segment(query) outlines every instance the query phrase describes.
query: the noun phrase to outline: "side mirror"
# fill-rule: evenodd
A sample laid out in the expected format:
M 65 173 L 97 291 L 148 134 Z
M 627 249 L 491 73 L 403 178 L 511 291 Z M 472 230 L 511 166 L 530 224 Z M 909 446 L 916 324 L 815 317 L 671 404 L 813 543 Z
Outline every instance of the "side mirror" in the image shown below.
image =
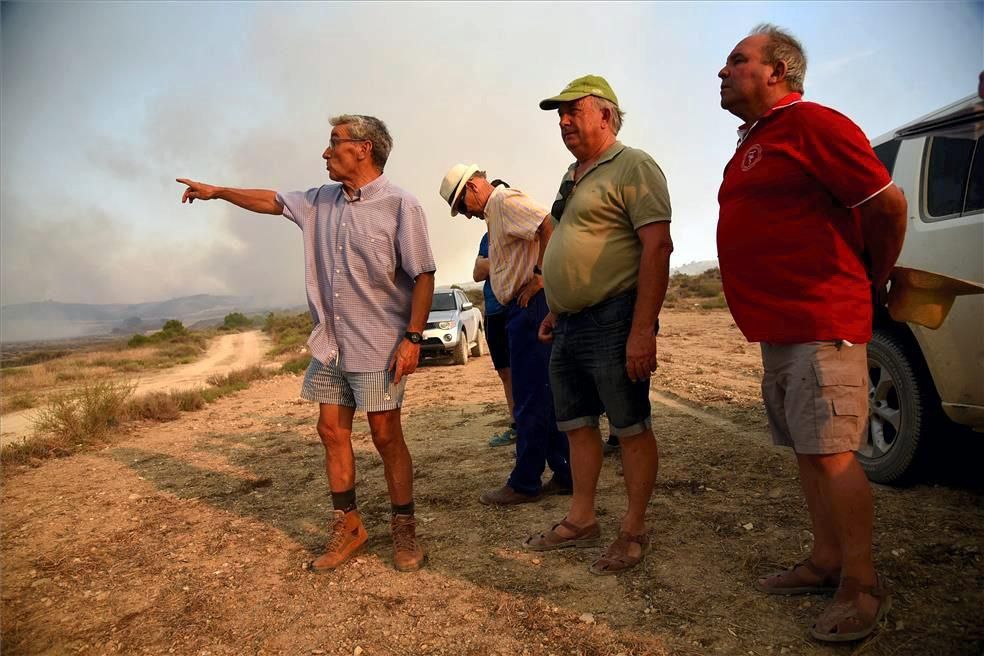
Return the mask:
M 462 310 L 468 310 L 473 308 L 474 304 L 470 301 L 466 301 L 462 306 Z

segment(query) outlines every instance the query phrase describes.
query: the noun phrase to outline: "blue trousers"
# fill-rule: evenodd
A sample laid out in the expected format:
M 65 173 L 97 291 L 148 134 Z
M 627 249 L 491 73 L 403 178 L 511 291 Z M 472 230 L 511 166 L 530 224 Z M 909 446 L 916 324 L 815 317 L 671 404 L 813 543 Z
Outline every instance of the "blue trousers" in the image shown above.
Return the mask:
M 537 494 L 541 487 L 541 478 L 546 464 L 550 466 L 558 483 L 565 486 L 572 486 L 569 459 L 569 449 L 566 435 L 558 430 L 549 380 L 550 345 L 538 342 L 537 335 L 540 324 L 548 312 L 544 293 L 542 289 L 529 303 L 526 308 L 522 308 L 514 301 L 507 306 L 508 316 L 507 324 L 514 402 L 514 416 L 517 426 L 516 463 L 507 483 L 516 491 L 526 494 Z

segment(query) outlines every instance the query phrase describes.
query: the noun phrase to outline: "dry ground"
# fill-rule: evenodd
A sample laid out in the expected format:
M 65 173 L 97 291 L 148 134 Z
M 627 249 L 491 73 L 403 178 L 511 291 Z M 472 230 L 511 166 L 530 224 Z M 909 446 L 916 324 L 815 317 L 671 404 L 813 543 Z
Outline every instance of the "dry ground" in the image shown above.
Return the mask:
M 463 367 L 428 365 L 410 378 L 405 425 L 417 472 L 416 497 L 420 527 L 431 561 L 420 573 L 400 574 L 392 568 L 383 470 L 361 418 L 355 432 L 360 502 L 372 540 L 367 554 L 334 573 L 314 575 L 301 565 L 322 547 L 329 504 L 323 472 L 323 452 L 313 430 L 315 407 L 297 400 L 300 378 L 276 377 L 169 424 L 146 424 L 105 450 L 5 472 L 2 504 L 2 645 L 4 653 L 257 654 L 757 654 L 980 654 L 984 645 L 981 487 L 975 477 L 904 489 L 876 488 L 878 566 L 895 589 L 895 609 L 877 636 L 862 645 L 828 647 L 809 640 L 806 629 L 825 601 L 819 597 L 777 598 L 758 595 L 749 585 L 755 576 L 792 562 L 809 547 L 810 535 L 790 453 L 769 447 L 758 399 L 758 350 L 742 341 L 727 312 L 664 312 L 659 371 L 654 381 L 654 423 L 661 447 L 661 470 L 650 512 L 654 548 L 642 566 L 624 576 L 598 578 L 586 572 L 594 551 L 529 554 L 520 549 L 520 540 L 564 516 L 566 497 L 504 510 L 488 509 L 476 501 L 481 489 L 501 484 L 512 465 L 510 448 L 488 449 L 484 440 L 507 423 L 500 388 L 486 356 Z M 603 468 L 599 501 L 603 529 L 612 538 L 625 500 L 614 460 Z

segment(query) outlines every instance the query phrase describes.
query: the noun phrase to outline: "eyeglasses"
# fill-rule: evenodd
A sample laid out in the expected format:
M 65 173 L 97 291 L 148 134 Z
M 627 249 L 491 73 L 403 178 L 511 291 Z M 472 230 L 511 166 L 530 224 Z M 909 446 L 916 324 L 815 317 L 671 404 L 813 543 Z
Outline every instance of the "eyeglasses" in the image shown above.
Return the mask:
M 462 190 L 457 203 L 456 208 L 456 212 L 463 214 L 467 213 L 467 209 L 465 203 L 465 198 L 467 191 L 467 185 Z
M 368 139 L 344 138 L 336 138 L 334 137 L 329 140 L 329 149 L 333 150 L 337 149 L 338 145 L 343 142 L 358 142 L 371 141 Z
M 559 198 L 554 202 L 551 208 L 551 215 L 555 220 L 559 222 L 565 209 L 568 199 L 576 185 L 575 180 L 565 180 L 560 187 L 558 194 Z

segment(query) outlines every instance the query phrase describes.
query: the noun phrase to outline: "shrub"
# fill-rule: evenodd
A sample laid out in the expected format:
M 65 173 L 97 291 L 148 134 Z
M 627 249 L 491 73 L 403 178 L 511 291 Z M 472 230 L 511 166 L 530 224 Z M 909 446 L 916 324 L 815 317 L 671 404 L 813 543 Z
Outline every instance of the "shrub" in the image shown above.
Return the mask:
M 286 373 L 295 374 L 302 373 L 306 371 L 312 359 L 310 355 L 301 355 L 284 362 L 282 366 L 282 371 Z
M 253 324 L 252 320 L 247 317 L 243 314 L 238 312 L 234 312 L 225 316 L 222 327 L 226 329 L 232 330 L 251 327 Z
M 144 346 L 151 343 L 151 339 L 147 336 L 142 334 L 135 334 L 127 341 L 127 346 L 133 348 Z
M 127 404 L 126 415 L 131 418 L 161 421 L 171 421 L 177 419 L 180 415 L 180 409 L 176 400 L 171 394 L 161 391 L 150 392 L 132 400 Z
M 126 402 L 133 392 L 134 386 L 128 383 L 104 382 L 87 383 L 71 392 L 55 396 L 39 410 L 33 422 L 35 431 L 41 433 L 47 433 L 62 439 L 71 444 L 84 445 L 101 441 L 110 429 L 120 424 L 126 415 Z

